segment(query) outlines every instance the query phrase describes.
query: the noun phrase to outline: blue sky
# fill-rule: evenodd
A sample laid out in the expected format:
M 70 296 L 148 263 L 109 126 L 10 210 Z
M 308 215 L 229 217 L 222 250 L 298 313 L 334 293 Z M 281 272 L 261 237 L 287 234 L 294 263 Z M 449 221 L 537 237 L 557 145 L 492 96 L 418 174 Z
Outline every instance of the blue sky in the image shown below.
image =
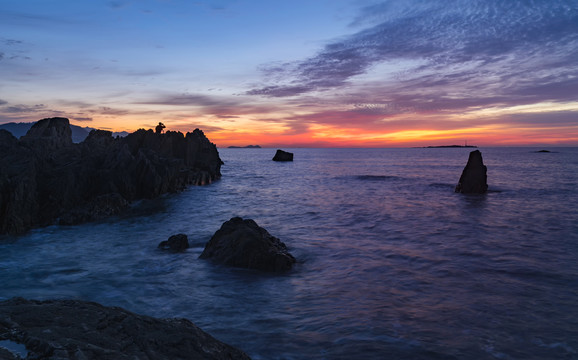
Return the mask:
M 482 145 L 518 145 L 535 144 L 578 145 L 578 1 L 483 0 L 301 1 L 260 1 L 238 0 L 202 1 L 156 0 L 134 1 L 2 0 L 0 10 L 0 123 L 38 120 L 50 116 L 66 116 L 76 125 L 127 131 L 152 127 L 161 120 L 172 130 L 190 131 L 199 126 L 217 145 L 263 144 L 269 146 L 396 146 L 456 143 L 467 139 Z

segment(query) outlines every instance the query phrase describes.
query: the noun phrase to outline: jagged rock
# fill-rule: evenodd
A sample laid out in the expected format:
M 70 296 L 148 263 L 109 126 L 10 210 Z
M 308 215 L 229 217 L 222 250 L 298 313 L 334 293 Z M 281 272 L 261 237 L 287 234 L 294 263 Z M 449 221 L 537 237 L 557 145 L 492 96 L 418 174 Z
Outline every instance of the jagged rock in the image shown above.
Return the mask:
M 288 252 L 286 245 L 277 238 L 269 234 L 267 230 L 257 225 L 255 221 L 251 219 L 243 219 L 239 217 L 234 217 L 223 224 L 206 245 L 200 257 L 202 259 L 211 259 L 219 263 L 237 267 L 261 270 L 271 272 L 283 272 L 289 270 L 296 261 L 294 257 Z
M 272 160 L 275 161 L 293 161 L 293 153 L 288 152 L 278 149 Z
M 189 244 L 187 235 L 183 234 L 177 234 L 169 237 L 167 241 L 162 241 L 157 247 L 163 250 L 169 250 L 173 252 L 182 252 L 189 248 Z
M 88 202 L 69 211 L 60 217 L 58 223 L 61 225 L 74 225 L 103 218 L 120 213 L 129 206 L 129 202 L 117 193 L 112 193 L 98 196 Z
M 9 131 L 2 129 L 0 129 L 0 149 L 7 148 L 9 148 L 17 144 L 18 140 L 17 138 L 12 135 Z
M 221 177 L 220 168 L 222 163 L 215 145 L 210 142 L 199 129 L 185 135 L 170 131 L 165 134 L 156 134 L 151 130 L 139 130 L 123 138 L 113 137 L 110 131 L 93 130 L 82 143 L 75 144 L 71 141 L 68 120 L 64 118 L 52 118 L 38 121 L 20 141 L 4 131 L 0 131 L 0 221 L 0 233 L 21 233 L 31 228 L 53 224 L 58 218 L 62 224 L 83 222 L 114 214 L 123 209 L 127 203 L 138 199 L 153 198 L 164 193 L 179 191 L 190 185 L 206 185 Z
M 214 338 L 186 319 L 160 319 L 136 314 L 117 307 L 106 307 L 96 303 L 76 300 L 37 301 L 14 298 L 0 303 L 0 340 L 6 340 L 25 345 L 28 352 L 27 359 L 84 359 L 88 360 L 105 359 L 149 359 L 154 360 L 171 359 L 250 359 L 245 353 Z
M 72 139 L 72 133 L 68 118 L 55 117 L 53 118 L 43 119 L 35 123 L 21 139 L 23 143 L 34 146 L 36 148 L 41 151 L 52 150 L 70 146 L 73 144 Z
M 463 171 L 458 183 L 455 188 L 455 192 L 462 193 L 476 193 L 481 194 L 486 193 L 488 188 L 487 181 L 487 168 L 483 163 L 481 152 L 478 150 L 470 152 L 468 161 Z

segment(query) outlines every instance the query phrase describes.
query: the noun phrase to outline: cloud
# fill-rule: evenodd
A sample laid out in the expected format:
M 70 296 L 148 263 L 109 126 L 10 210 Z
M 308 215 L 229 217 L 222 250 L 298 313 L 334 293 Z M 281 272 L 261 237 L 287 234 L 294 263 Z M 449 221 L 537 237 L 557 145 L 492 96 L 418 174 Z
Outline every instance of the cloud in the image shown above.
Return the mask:
M 507 123 L 514 124 L 522 124 L 528 127 L 535 127 L 539 128 L 546 127 L 551 128 L 568 127 L 572 127 L 576 128 L 576 124 L 578 124 L 578 110 L 574 111 L 564 111 L 542 112 L 536 112 L 512 114 L 501 118 L 500 121 L 506 120 Z
M 89 117 L 80 117 L 75 116 L 71 117 L 71 121 L 72 120 L 80 122 L 89 122 L 93 121 L 93 118 Z
M 19 104 L 21 105 L 17 105 L 9 106 L 7 107 L 2 109 L 2 112 L 15 114 L 16 113 L 33 113 L 46 110 L 46 106 L 43 104 L 29 105 L 25 105 Z
M 519 79 L 538 83 L 548 81 L 543 87 L 537 86 L 533 90 L 548 92 L 558 85 L 569 86 L 568 90 L 574 89 L 573 81 L 564 82 L 565 77 L 578 75 L 575 64 L 578 48 L 578 5 L 562 1 L 537 1 L 459 0 L 439 2 L 414 0 L 410 1 L 388 1 L 365 8 L 353 25 L 366 27 L 351 35 L 331 42 L 314 56 L 296 63 L 270 66 L 263 69 L 263 74 L 271 82 L 249 89 L 246 94 L 273 97 L 288 97 L 326 89 L 339 88 L 349 85 L 362 75 L 369 74 L 376 65 L 394 61 L 421 60 L 422 64 L 409 71 L 414 90 L 420 87 L 443 88 L 449 85 L 459 85 L 464 88 L 475 88 L 474 80 L 484 86 L 512 77 L 511 90 L 522 95 L 524 89 L 531 90 L 528 85 L 518 89 L 512 84 Z M 404 83 L 403 79 L 395 79 L 390 73 L 377 77 L 383 81 L 395 81 Z M 553 78 L 549 79 L 533 77 L 538 72 L 550 72 Z M 470 68 L 460 68 L 464 64 L 471 64 Z M 522 63 L 524 73 L 516 66 Z M 486 77 L 482 76 L 480 69 L 486 71 Z M 464 79 L 470 83 L 460 85 Z
M 219 132 L 224 130 L 226 129 L 216 126 L 201 124 L 189 123 L 191 124 L 187 124 L 169 125 L 167 129 L 167 130 L 176 131 L 180 131 L 184 133 L 191 132 L 195 129 L 198 128 L 204 131 L 209 132 Z M 152 128 L 155 126 L 149 126 Z
M 218 98 L 204 95 L 192 94 L 169 94 L 165 95 L 162 95 L 156 98 L 146 101 L 136 102 L 136 104 L 163 105 L 190 106 L 211 106 L 227 104 L 232 104 L 230 100 L 225 100 Z
M 0 106 L 8 104 L 8 102 L 4 100 L 0 99 Z

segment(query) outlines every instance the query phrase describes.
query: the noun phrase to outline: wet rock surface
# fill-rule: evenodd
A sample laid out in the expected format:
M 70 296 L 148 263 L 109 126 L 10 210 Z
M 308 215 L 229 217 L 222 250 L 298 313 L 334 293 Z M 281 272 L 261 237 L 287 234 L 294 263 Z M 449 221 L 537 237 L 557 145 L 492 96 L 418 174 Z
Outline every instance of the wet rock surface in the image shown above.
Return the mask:
M 486 193 L 488 188 L 487 181 L 487 167 L 483 164 L 482 153 L 478 150 L 470 152 L 468 161 L 463 171 L 458 183 L 455 188 L 455 192 L 467 194 L 481 194 Z
M 158 246 L 158 248 L 164 250 L 168 250 L 172 252 L 182 252 L 189 248 L 189 244 L 187 235 L 183 234 L 177 234 L 169 237 L 168 240 L 162 241 Z
M 253 269 L 270 272 L 282 272 L 290 270 L 292 266 L 296 261 L 294 257 L 288 252 L 286 245 L 277 238 L 273 236 L 265 229 L 261 227 L 252 219 L 243 219 L 239 217 L 234 217 L 223 224 L 206 245 L 204 250 L 200 256 L 203 259 L 210 259 L 216 262 L 231 266 Z
M 0 340 L 26 345 L 27 359 L 83 359 L 87 360 L 98 359 L 153 359 L 157 360 L 170 359 L 250 359 L 242 351 L 217 340 L 186 319 L 158 319 L 132 313 L 119 307 L 107 307 L 91 302 L 70 300 L 37 301 L 16 298 L 0 303 Z M 17 359 L 23 355 L 0 348 L 0 359 Z
M 278 149 L 272 160 L 275 161 L 293 161 L 293 153 L 284 151 L 279 149 Z
M 220 167 L 222 163 L 215 145 L 206 138 L 202 131 L 197 129 L 185 135 L 179 132 L 168 131 L 164 134 L 156 134 L 151 130 L 139 130 L 123 138 L 113 137 L 110 131 L 93 130 L 83 142 L 76 144 L 72 142 L 69 121 L 65 118 L 51 118 L 38 121 L 19 141 L 6 131 L 0 131 L 0 233 L 18 234 L 35 227 L 45 226 L 59 221 L 63 224 L 74 224 L 93 220 L 122 211 L 131 201 L 156 197 L 164 193 L 180 191 L 189 185 L 206 185 L 220 178 Z

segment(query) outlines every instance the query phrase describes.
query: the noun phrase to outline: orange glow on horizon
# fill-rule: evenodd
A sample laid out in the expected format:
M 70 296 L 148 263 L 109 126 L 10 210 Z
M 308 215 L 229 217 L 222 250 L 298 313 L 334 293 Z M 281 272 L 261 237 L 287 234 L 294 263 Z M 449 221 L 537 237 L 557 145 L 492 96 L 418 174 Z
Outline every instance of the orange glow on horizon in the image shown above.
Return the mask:
M 83 127 L 87 126 L 114 131 L 122 131 L 133 132 L 140 128 L 151 129 L 160 121 L 167 125 L 167 130 L 189 132 L 197 128 L 201 129 L 209 139 L 219 147 L 257 145 L 264 147 L 411 147 L 445 145 L 462 145 L 467 141 L 469 145 L 488 146 L 561 145 L 568 146 L 578 146 L 578 126 L 574 125 L 546 127 L 542 126 L 530 127 L 520 124 L 500 122 L 492 118 L 484 119 L 471 119 L 471 113 L 462 117 L 454 116 L 421 116 L 422 122 L 414 122 L 411 118 L 405 117 L 401 119 L 377 121 L 374 127 L 359 125 L 354 115 L 347 125 L 341 127 L 322 118 L 324 122 L 305 121 L 298 127 L 292 128 L 295 122 L 284 122 L 283 117 L 279 115 L 267 119 L 235 117 L 221 119 L 209 116 L 170 118 L 158 118 L 153 121 L 146 115 L 135 117 L 122 117 L 104 116 L 92 122 L 82 122 L 71 119 L 72 124 Z M 476 126 L 464 126 L 466 121 L 473 124 L 481 124 Z

